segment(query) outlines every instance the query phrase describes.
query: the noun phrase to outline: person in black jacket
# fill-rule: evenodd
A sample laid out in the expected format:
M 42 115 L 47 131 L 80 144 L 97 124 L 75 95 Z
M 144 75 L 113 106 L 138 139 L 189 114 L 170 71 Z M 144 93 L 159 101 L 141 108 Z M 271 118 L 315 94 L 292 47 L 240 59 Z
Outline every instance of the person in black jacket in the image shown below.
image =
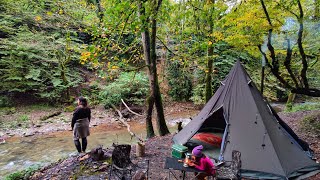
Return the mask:
M 73 131 L 73 135 L 74 143 L 79 153 L 84 152 L 85 152 L 87 145 L 87 136 L 91 135 L 90 134 L 89 129 L 89 125 L 91 118 L 91 111 L 89 107 L 88 106 L 87 99 L 83 97 L 79 97 L 78 100 L 78 106 L 74 112 L 73 115 L 71 125 Z M 82 140 L 82 149 L 79 139 L 81 138 Z

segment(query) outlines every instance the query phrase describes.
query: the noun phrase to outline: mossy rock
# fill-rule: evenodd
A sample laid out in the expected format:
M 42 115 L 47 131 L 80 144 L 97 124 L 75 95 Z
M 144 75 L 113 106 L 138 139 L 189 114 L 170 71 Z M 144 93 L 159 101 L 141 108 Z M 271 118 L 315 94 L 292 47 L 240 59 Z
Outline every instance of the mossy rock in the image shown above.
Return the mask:
M 72 105 L 70 105 L 65 107 L 64 108 L 64 112 L 73 112 L 75 109 L 76 108 Z

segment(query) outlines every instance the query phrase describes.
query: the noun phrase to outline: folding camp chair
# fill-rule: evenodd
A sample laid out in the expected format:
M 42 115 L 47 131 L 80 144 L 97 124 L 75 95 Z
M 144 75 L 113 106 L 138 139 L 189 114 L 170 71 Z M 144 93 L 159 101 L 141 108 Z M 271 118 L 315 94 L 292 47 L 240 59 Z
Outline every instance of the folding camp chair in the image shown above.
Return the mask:
M 145 172 L 147 179 L 148 177 L 149 164 L 149 160 L 146 161 L 147 165 L 147 167 L 141 167 L 136 164 L 132 163 L 131 159 L 130 158 L 131 145 L 127 144 L 116 145 L 114 144 L 113 143 L 114 149 L 112 153 L 112 163 L 110 167 L 109 178 L 107 179 L 118 180 L 122 180 L 131 179 L 132 177 L 132 172 L 134 172 L 139 169 L 145 169 Z
M 233 150 L 232 153 L 232 157 L 231 168 L 234 175 L 238 178 L 242 177 L 241 176 L 241 170 L 240 172 L 241 166 L 241 153 L 239 151 Z

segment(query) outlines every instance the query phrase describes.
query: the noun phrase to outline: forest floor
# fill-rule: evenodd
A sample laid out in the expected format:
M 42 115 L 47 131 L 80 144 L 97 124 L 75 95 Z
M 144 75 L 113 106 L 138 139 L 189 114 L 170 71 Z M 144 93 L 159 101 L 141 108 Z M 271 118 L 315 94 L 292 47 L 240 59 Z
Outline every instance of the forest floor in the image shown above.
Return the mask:
M 44 167 L 37 171 L 30 179 L 106 179 L 108 177 L 110 160 L 97 161 L 93 159 L 94 151 L 77 155 L 76 155 Z M 149 179 L 167 179 L 168 175 L 168 171 L 162 167 L 164 166 L 165 157 L 171 156 L 172 137 L 173 133 L 162 137 L 157 136 L 147 140 L 145 146 L 145 157 L 136 157 L 136 147 L 133 146 L 131 150 L 131 160 L 135 163 L 145 166 L 148 159 L 149 161 Z M 28 128 L 23 127 L 15 129 L 5 128 L 0 129 L 0 137 L 3 139 L 19 136 L 28 136 L 44 134 L 57 131 L 63 131 L 70 130 L 70 120 L 72 113 L 63 112 L 57 116 L 41 121 L 41 117 L 53 114 L 57 111 L 61 111 L 58 109 L 53 109 L 49 112 L 37 111 L 32 111 L 33 113 L 29 114 L 30 122 L 34 122 L 33 125 Z M 320 135 L 308 130 L 301 128 L 301 120 L 307 115 L 314 113 L 319 113 L 320 109 L 316 111 L 302 111 L 291 113 L 286 113 L 282 112 L 278 113 L 281 118 L 296 132 L 299 137 L 309 143 L 310 147 L 314 150 L 315 156 L 318 161 L 320 160 Z M 96 126 L 100 128 L 119 128 L 117 129 L 126 128 L 117 121 L 114 111 L 106 111 L 101 107 L 97 107 L 92 110 L 93 116 L 91 126 Z M 172 103 L 165 105 L 165 111 L 166 117 L 179 117 L 179 114 L 192 117 L 199 112 L 200 108 L 190 103 Z M 140 123 L 145 120 L 142 118 L 133 117 L 128 119 L 130 124 Z M 8 120 L 13 119 L 13 116 L 5 115 L 1 115 L 0 118 Z M 110 156 L 113 148 L 111 147 L 104 150 L 106 155 Z M 308 179 L 320 179 L 320 173 Z M 26 112 L 19 112 L 22 114 Z

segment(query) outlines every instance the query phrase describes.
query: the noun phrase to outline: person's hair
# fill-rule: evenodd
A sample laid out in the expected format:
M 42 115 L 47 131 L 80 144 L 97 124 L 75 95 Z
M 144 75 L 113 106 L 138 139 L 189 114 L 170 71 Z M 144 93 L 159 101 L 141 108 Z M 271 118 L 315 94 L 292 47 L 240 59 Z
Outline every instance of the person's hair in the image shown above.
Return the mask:
M 87 107 L 88 104 L 87 99 L 81 96 L 78 98 L 78 99 L 80 103 L 80 105 L 84 106 L 82 107 Z

